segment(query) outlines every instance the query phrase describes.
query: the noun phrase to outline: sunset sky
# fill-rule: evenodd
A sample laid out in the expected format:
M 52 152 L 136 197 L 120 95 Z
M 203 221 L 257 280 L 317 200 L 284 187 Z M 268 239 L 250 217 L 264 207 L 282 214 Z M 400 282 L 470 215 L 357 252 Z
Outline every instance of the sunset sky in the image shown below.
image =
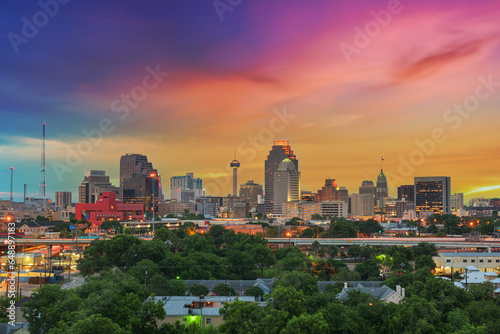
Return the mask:
M 274 140 L 288 139 L 299 161 L 303 190 L 317 191 L 329 177 L 355 194 L 367 175 L 373 182 L 380 171 L 380 158 L 385 157 L 384 170 L 389 179 L 389 194 L 397 197 L 396 186 L 413 183 L 413 176 L 451 176 L 452 192 L 465 192 L 467 200 L 473 197 L 500 197 L 500 1 L 325 1 L 284 0 L 200 1 L 68 1 L 47 7 L 52 17 L 45 14 L 37 1 L 25 2 L 6 0 L 0 12 L 0 198 L 7 199 L 10 185 L 10 167 L 15 167 L 15 199 L 21 201 L 24 182 L 30 196 L 38 196 L 42 123 L 46 121 L 47 193 L 54 200 L 54 191 L 73 190 L 73 201 L 77 201 L 77 190 L 85 169 L 105 169 L 115 185 L 119 185 L 119 158 L 126 153 L 145 153 L 161 175 L 167 199 L 170 177 L 191 172 L 202 179 L 209 195 L 226 195 L 232 191 L 229 163 L 235 154 L 240 163 L 239 184 L 251 179 L 264 183 L 264 162 Z M 84 133 L 101 133 L 107 132 L 88 142 Z

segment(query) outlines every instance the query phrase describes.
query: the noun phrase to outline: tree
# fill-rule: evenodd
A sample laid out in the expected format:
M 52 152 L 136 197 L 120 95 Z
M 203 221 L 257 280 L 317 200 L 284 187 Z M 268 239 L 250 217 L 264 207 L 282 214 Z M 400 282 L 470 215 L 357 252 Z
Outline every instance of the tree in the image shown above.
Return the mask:
M 427 232 L 431 234 L 436 234 L 440 231 L 439 230 L 435 224 L 431 224 L 427 229 Z
M 289 321 L 284 329 L 279 333 L 287 334 L 291 333 L 296 334 L 321 333 L 325 333 L 328 329 L 328 324 L 324 319 L 322 313 L 319 312 L 313 315 L 301 314 L 299 317 L 295 316 Z
M 99 314 L 93 314 L 88 317 L 75 318 L 75 322 L 68 323 L 64 326 L 54 328 L 49 332 L 52 334 L 91 334 L 98 333 L 121 334 L 128 334 L 131 332 L 122 328 L 117 324 L 112 322 L 112 319 L 106 318 Z
M 189 293 L 194 296 L 205 296 L 211 291 L 206 286 L 200 283 L 198 283 L 190 286 L 188 290 Z
M 353 222 L 342 220 L 338 220 L 340 221 L 332 221 L 329 228 L 326 232 L 326 236 L 324 237 L 341 238 L 356 238 L 357 236 L 357 231 L 355 226 Z
M 380 275 L 380 268 L 376 261 L 372 259 L 363 262 L 357 265 L 356 266 L 354 270 L 360 274 L 362 280 L 374 279 L 378 279 Z
M 327 252 L 329 256 L 333 258 L 333 257 L 337 256 L 338 252 L 338 247 L 335 245 L 331 245 L 327 246 Z
M 383 231 L 383 227 L 379 224 L 379 222 L 373 219 L 369 219 L 365 221 L 360 221 L 358 224 L 358 229 L 359 233 L 366 237 L 370 237 L 373 234 L 379 233 Z
M 361 275 L 356 271 L 352 271 L 347 268 L 344 268 L 339 270 L 337 274 L 332 277 L 332 280 L 339 281 L 357 281 L 361 280 Z
M 424 242 L 420 242 L 417 246 L 412 247 L 412 250 L 415 258 L 417 258 L 420 256 L 424 255 L 435 256 L 438 254 L 437 249 L 435 244 L 431 243 Z
M 311 247 L 314 253 L 317 253 L 319 250 L 321 246 L 319 242 L 316 240 L 312 243 Z
M 421 255 L 416 259 L 415 264 L 415 269 L 417 270 L 421 268 L 423 268 L 430 271 L 434 270 L 436 267 L 436 265 L 431 255 Z
M 355 257 L 359 257 L 361 254 L 362 250 L 360 246 L 358 245 L 352 245 L 348 247 L 347 254 L 350 256 Z
M 297 271 L 293 271 L 286 274 L 281 277 L 276 281 L 274 285 L 277 286 L 288 287 L 292 286 L 298 291 L 302 291 L 306 295 L 310 295 L 318 292 L 319 289 L 317 280 L 314 276 L 310 274 Z
M 264 308 L 253 302 L 244 302 L 236 300 L 234 303 L 226 303 L 219 311 L 222 316 L 224 321 L 218 328 L 221 333 L 239 333 L 243 334 L 250 333 L 257 333 L 261 327 L 262 320 L 264 319 L 266 312 Z
M 218 283 L 220 284 L 215 285 L 212 290 L 217 296 L 235 296 L 238 294 L 237 293 L 233 287 L 231 285 L 223 283 Z
M 246 296 L 261 297 L 264 295 L 264 291 L 259 287 L 254 285 L 250 287 L 245 290 L 245 294 Z

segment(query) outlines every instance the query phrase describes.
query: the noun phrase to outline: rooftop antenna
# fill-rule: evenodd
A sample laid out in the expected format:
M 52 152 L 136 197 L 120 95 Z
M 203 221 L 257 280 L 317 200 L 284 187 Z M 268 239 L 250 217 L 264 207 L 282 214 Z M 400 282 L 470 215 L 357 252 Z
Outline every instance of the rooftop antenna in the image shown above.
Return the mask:
M 46 207 L 46 203 L 45 201 L 46 195 L 45 166 L 46 166 L 45 161 L 45 129 L 46 123 L 43 123 L 42 142 L 41 164 L 41 179 L 39 187 L 39 195 L 42 199 L 43 203 L 43 208 L 45 211 Z
M 10 169 L 11 175 L 10 190 L 9 199 L 12 203 L 13 201 L 13 177 L 14 167 L 11 167 Z

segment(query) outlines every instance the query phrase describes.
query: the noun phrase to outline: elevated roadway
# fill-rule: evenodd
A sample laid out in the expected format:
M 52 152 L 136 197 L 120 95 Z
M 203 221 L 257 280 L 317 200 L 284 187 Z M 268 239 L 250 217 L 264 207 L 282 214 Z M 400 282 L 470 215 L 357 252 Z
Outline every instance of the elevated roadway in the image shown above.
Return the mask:
M 441 248 L 487 248 L 500 247 L 500 241 L 490 238 L 486 238 L 480 241 L 466 241 L 465 238 L 407 238 L 385 237 L 380 237 L 378 238 L 267 238 L 269 244 L 291 244 L 297 246 L 301 246 L 312 245 L 313 242 L 318 241 L 322 245 L 329 245 L 346 246 L 353 245 L 366 246 L 370 245 L 375 246 L 390 246 L 395 245 L 410 246 L 414 246 L 422 242 L 432 243 Z

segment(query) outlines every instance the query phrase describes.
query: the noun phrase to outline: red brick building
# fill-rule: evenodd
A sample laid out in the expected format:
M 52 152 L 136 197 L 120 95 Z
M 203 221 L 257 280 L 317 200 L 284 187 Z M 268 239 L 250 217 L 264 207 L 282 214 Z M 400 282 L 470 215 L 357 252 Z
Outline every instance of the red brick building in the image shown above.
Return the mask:
M 103 192 L 96 203 L 84 204 L 76 203 L 75 212 L 75 218 L 78 220 L 85 218 L 92 224 L 91 228 L 98 228 L 104 221 L 111 220 L 140 220 L 144 218 L 144 204 L 126 204 L 116 198 L 116 193 L 112 192 Z

